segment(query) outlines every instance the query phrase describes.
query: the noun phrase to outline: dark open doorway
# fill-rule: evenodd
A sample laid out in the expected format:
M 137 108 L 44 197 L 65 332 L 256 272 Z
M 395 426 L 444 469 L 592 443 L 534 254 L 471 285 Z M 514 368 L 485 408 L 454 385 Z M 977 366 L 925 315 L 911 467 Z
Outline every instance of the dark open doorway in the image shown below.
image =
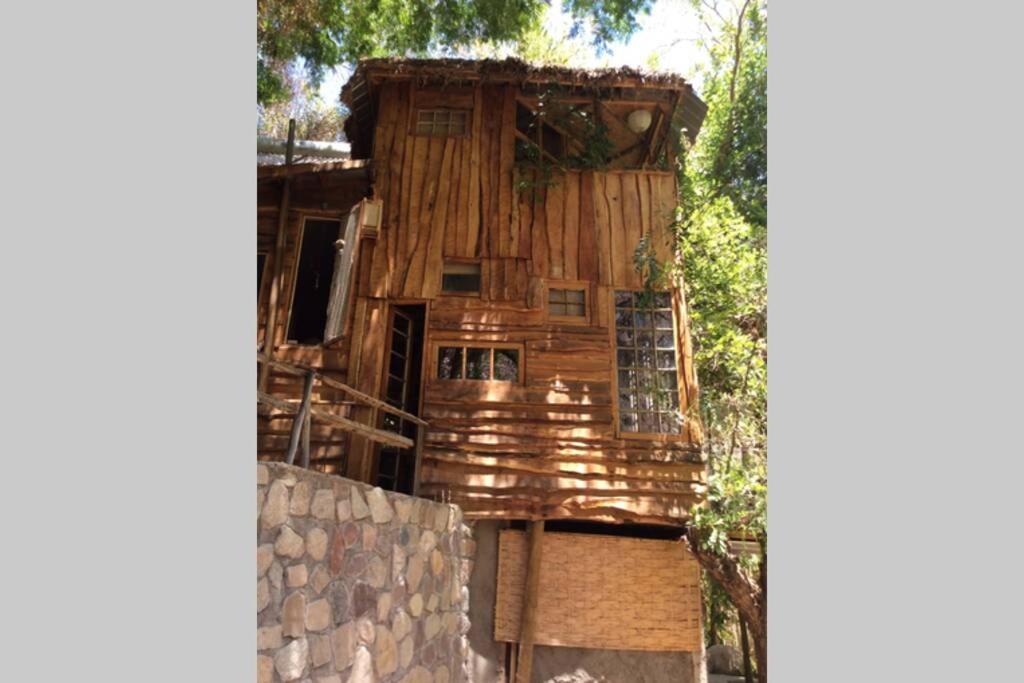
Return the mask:
M 384 400 L 396 407 L 413 415 L 419 416 L 425 304 L 394 306 L 390 309 L 387 353 L 385 357 Z M 412 495 L 415 486 L 416 446 L 405 449 L 390 446 L 382 446 L 378 448 L 374 473 L 374 483 L 382 488 Z M 407 436 L 415 442 L 417 435 L 417 425 L 391 414 L 382 412 L 380 428 Z

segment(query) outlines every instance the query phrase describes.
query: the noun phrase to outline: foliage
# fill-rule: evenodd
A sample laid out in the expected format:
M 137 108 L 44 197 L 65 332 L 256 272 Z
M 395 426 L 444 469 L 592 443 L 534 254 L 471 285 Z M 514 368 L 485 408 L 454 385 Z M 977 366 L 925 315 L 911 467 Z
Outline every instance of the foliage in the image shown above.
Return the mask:
M 325 71 L 343 63 L 366 57 L 397 55 L 451 54 L 454 49 L 484 42 L 516 42 L 536 30 L 548 4 L 543 0 L 257 0 L 257 95 L 259 104 L 270 104 L 287 98 L 285 71 L 289 65 L 300 63 L 311 83 L 318 85 Z M 579 34 L 584 26 L 592 29 L 594 44 L 600 49 L 616 39 L 626 38 L 637 30 L 637 14 L 649 12 L 653 0 L 567 0 L 565 8 L 573 18 L 573 35 Z
M 529 192 L 534 202 L 539 196 L 539 190 L 551 186 L 567 170 L 602 169 L 609 163 L 614 146 L 609 136 L 607 126 L 595 119 L 592 112 L 578 106 L 567 106 L 559 101 L 560 94 L 564 94 L 565 88 L 557 83 L 547 85 L 538 95 L 537 115 L 529 128 L 531 139 L 546 120 L 559 129 L 570 133 L 581 147 L 578 151 L 556 160 L 546 157 L 538 145 L 520 139 L 516 141 L 517 172 L 516 189 L 523 194 Z
M 346 116 L 346 110 L 338 103 L 328 103 L 322 99 L 301 71 L 289 69 L 286 85 L 290 94 L 286 99 L 271 104 L 258 106 L 258 117 L 257 134 L 283 139 L 287 137 L 288 123 L 290 118 L 296 118 L 296 139 L 335 141 L 344 139 L 343 126 Z
M 707 524 L 711 514 L 720 515 L 724 525 L 738 521 L 725 494 L 741 494 L 734 504 L 749 506 L 748 514 L 757 517 L 758 497 L 767 491 L 761 484 L 766 466 L 767 404 L 767 282 L 766 51 L 767 3 L 748 0 L 733 6 L 731 14 L 721 2 L 695 3 L 706 26 L 717 16 L 718 31 L 701 41 L 710 56 L 704 75 L 704 95 L 710 108 L 696 146 L 680 165 L 681 217 L 675 228 L 685 266 L 685 279 L 697 369 L 701 387 L 701 407 L 706 446 L 712 473 L 710 505 L 696 515 Z M 746 489 L 734 478 L 738 476 L 748 477 Z M 756 533 L 766 533 L 763 524 Z
M 767 547 L 767 90 L 767 3 L 761 0 L 690 0 L 709 32 L 700 42 L 708 57 L 702 95 L 709 108 L 696 146 L 679 159 L 680 219 L 675 226 L 678 247 L 685 265 L 685 283 L 700 389 L 704 447 L 710 464 L 707 503 L 694 509 L 689 541 L 707 569 L 712 589 L 704 592 L 708 639 L 720 640 L 733 618 L 733 609 L 725 609 L 724 594 L 742 611 L 755 641 L 762 678 L 768 676 L 764 659 L 766 585 L 764 556 L 736 553 L 728 540 L 739 534 L 758 541 L 764 553 Z M 709 575 L 732 580 L 720 584 Z

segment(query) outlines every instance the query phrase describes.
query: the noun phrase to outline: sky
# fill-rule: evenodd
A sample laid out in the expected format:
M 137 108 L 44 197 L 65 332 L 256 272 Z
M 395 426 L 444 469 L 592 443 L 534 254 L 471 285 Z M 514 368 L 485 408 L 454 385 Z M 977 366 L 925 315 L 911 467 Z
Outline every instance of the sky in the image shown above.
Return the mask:
M 687 78 L 700 93 L 700 81 L 695 70 L 701 55 L 695 42 L 699 32 L 699 24 L 694 11 L 685 0 L 656 0 L 650 15 L 639 17 L 640 29 L 626 42 L 612 43 L 610 53 L 598 57 L 590 48 L 589 58 L 584 66 L 597 67 L 630 66 L 648 68 L 650 55 L 657 53 L 658 70 L 676 72 Z M 349 69 L 342 67 L 325 76 L 319 91 L 325 102 L 337 101 L 342 86 L 351 74 Z M 544 25 L 553 36 L 566 36 L 570 23 L 569 16 L 562 11 L 561 0 L 552 0 Z

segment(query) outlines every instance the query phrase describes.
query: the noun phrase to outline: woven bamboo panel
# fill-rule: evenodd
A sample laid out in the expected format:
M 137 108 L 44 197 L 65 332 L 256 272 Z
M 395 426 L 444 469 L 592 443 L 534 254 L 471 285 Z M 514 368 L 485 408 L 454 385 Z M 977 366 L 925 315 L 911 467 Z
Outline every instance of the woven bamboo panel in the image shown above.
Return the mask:
M 657 651 L 698 651 L 701 640 L 699 566 L 681 542 L 585 534 L 543 533 L 536 644 L 544 645 L 605 649 Z M 519 640 L 528 555 L 527 537 L 522 531 L 504 530 L 500 533 L 494 639 L 512 643 Z

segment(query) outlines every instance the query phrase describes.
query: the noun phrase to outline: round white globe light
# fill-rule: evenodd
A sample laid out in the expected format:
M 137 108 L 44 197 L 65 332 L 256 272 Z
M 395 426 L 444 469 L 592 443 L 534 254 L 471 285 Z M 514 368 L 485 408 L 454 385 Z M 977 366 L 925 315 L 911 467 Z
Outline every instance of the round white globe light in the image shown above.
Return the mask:
M 643 133 L 650 127 L 652 120 L 652 115 L 650 111 L 645 109 L 639 109 L 630 113 L 627 118 L 627 123 L 630 129 L 635 133 Z

